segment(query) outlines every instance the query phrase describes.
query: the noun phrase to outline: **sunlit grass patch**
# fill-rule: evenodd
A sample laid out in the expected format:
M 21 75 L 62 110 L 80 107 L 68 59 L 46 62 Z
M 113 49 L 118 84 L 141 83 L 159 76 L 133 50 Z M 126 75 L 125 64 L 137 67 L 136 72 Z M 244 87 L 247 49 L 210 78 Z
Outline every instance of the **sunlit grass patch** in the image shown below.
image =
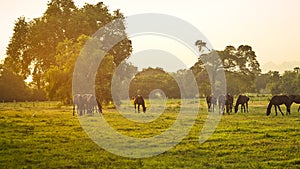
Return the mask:
M 267 101 L 255 101 L 250 104 L 250 113 L 234 113 L 222 116 L 216 130 L 206 142 L 199 144 L 199 137 L 208 114 L 205 101 L 203 99 L 199 101 L 200 110 L 196 119 L 186 119 L 194 123 L 188 135 L 185 136 L 181 142 L 169 150 L 157 156 L 141 159 L 136 159 L 121 157 L 110 153 L 100 147 L 90 139 L 88 135 L 81 126 L 77 116 L 72 116 L 72 106 L 57 107 L 57 102 L 35 103 L 34 107 L 32 103 L 5 103 L 5 107 L 0 104 L 0 168 L 299 168 L 300 142 L 300 114 L 296 111 L 298 107 L 293 104 L 291 116 L 284 116 L 272 114 L 267 117 L 265 113 Z M 178 102 L 174 99 L 167 103 L 170 105 L 158 118 L 148 123 L 132 122 L 121 115 L 117 110 L 104 108 L 103 118 L 119 133 L 136 138 L 149 138 L 165 132 L 176 121 L 179 112 L 171 107 L 179 107 Z M 78 117 L 90 120 L 91 124 L 97 123 L 93 116 Z M 134 108 L 129 104 L 128 113 L 134 114 Z M 159 146 L 153 143 L 153 149 Z M 217 110 L 214 115 L 219 116 Z

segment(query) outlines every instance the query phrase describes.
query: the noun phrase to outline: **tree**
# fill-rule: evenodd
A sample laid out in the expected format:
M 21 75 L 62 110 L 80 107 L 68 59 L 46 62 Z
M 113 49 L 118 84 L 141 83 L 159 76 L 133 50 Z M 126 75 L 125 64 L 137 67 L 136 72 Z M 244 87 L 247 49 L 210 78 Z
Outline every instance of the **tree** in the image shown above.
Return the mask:
M 299 75 L 294 71 L 285 71 L 281 78 L 281 87 L 283 91 L 283 93 L 288 94 L 296 94 L 300 92 L 299 88 L 300 86 L 299 79 Z
M 135 76 L 138 72 L 138 69 L 130 63 L 128 63 L 124 61 L 115 69 L 111 86 L 112 90 L 113 98 L 116 103 L 116 105 L 119 105 L 121 102 L 121 100 L 130 98 L 129 93 L 130 83 L 131 81 Z
M 139 94 L 143 95 L 146 99 L 153 90 L 158 89 L 162 90 L 165 93 L 166 97 L 175 98 L 180 98 L 180 91 L 176 81 L 175 80 L 171 75 L 167 73 L 161 68 L 152 68 L 143 69 L 143 70 L 135 75 L 134 79 L 131 81 L 129 90 L 130 96 L 134 96 L 138 94 Z
M 282 93 L 281 82 L 281 78 L 282 78 L 278 71 L 269 71 L 268 73 L 270 77 L 270 81 L 267 85 L 267 89 L 274 95 Z
M 45 82 L 46 80 L 45 90 L 47 94 L 48 99 L 55 100 L 60 100 L 65 103 L 69 103 L 72 98 L 72 78 L 75 64 L 81 50 L 83 46 L 90 37 L 86 35 L 81 35 L 76 41 L 69 39 L 64 40 L 64 41 L 59 43 L 57 47 L 56 52 L 55 60 L 56 64 L 51 66 L 45 73 Z
M 246 45 L 240 45 L 237 49 L 232 46 L 228 46 L 222 51 L 218 51 L 212 50 L 206 54 L 201 54 L 198 61 L 191 68 L 194 74 L 197 78 L 199 83 L 199 75 L 202 75 L 202 77 L 205 77 L 203 72 L 208 72 L 209 78 L 207 78 L 205 83 L 204 83 L 202 79 L 202 84 L 207 84 L 211 83 L 212 93 L 214 93 L 219 89 L 218 85 L 221 86 L 225 83 L 220 77 L 217 81 L 216 78 L 221 75 L 221 72 L 225 72 L 227 85 L 227 92 L 233 94 L 237 94 L 241 93 L 254 91 L 254 84 L 255 78 L 259 75 L 261 71 L 259 67 L 260 66 L 256 58 L 255 53 L 250 46 Z M 200 90 L 204 94 L 211 94 L 206 91 L 204 93 Z M 209 87 L 205 87 L 206 89 Z
M 174 86 L 170 86 L 170 88 L 173 87 L 173 89 L 171 89 L 171 92 L 177 92 L 176 95 L 177 93 L 176 98 L 191 98 L 200 97 L 197 95 L 199 89 L 195 88 L 197 86 L 193 86 L 193 81 L 196 80 L 194 76 L 191 71 L 192 70 L 180 69 L 182 70 L 178 70 L 176 73 L 172 73 L 172 78 L 173 76 L 176 80 L 177 84 L 174 84 Z M 178 86 L 180 90 L 180 93 L 178 93 Z
M 114 63 L 114 59 L 112 55 L 109 55 L 105 56 L 99 66 L 96 77 L 95 88 L 97 98 L 99 98 L 102 103 L 104 101 L 106 104 L 113 100 L 111 92 L 111 84 L 113 76 L 113 74 L 116 68 L 116 64 Z
M 19 76 L 23 77 L 24 81 L 30 74 L 30 70 L 29 66 L 31 62 L 31 57 L 29 53 L 29 46 L 30 44 L 28 38 L 29 38 L 30 28 L 30 23 L 27 23 L 24 17 L 20 17 L 16 22 L 14 28 L 14 34 L 12 38 L 11 38 L 6 52 L 8 56 L 5 60 L 4 64 L 8 67 Z
M 79 36 L 83 34 L 101 39 L 103 45 L 101 50 L 106 50 L 105 48 L 110 45 L 110 39 L 117 37 L 121 37 L 122 41 L 117 44 L 113 45 L 108 54 L 113 56 L 115 64 L 118 64 L 129 56 L 132 50 L 131 43 L 125 32 L 124 17 L 119 10 L 115 11 L 111 14 L 106 6 L 101 2 L 94 5 L 87 4 L 82 8 L 78 9 L 72 0 L 53 0 L 48 3 L 48 7 L 43 16 L 40 17 L 28 22 L 26 22 L 24 18 L 20 18 L 18 22 L 15 25 L 14 33 L 7 50 L 7 54 L 6 63 L 12 66 L 16 65 L 13 71 L 22 76 L 26 79 L 31 74 L 33 79 L 32 85 L 39 89 L 44 88 L 46 84 L 46 79 L 45 72 L 53 66 L 57 66 L 56 59 L 56 51 L 58 44 L 66 39 L 71 40 L 76 40 Z M 98 29 L 119 18 L 118 27 L 105 30 L 105 34 L 101 36 L 94 34 Z
M 267 73 L 263 74 L 261 74 L 256 77 L 255 82 L 255 89 L 257 93 L 269 93 L 271 92 L 267 90 L 267 85 L 270 81 L 270 75 Z
M 0 100 L 3 101 L 23 101 L 31 99 L 30 89 L 27 87 L 22 77 L 18 75 L 12 71 L 4 65 L 1 64 L 0 67 Z

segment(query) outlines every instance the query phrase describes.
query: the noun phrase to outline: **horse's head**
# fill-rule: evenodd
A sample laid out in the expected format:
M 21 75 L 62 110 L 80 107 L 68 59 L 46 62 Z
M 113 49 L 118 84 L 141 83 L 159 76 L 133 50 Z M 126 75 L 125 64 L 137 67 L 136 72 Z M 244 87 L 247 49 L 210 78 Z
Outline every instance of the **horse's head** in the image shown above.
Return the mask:
M 238 111 L 238 104 L 236 104 L 234 108 L 236 114 Z
M 266 114 L 268 117 L 270 115 L 271 111 L 271 109 L 267 109 Z

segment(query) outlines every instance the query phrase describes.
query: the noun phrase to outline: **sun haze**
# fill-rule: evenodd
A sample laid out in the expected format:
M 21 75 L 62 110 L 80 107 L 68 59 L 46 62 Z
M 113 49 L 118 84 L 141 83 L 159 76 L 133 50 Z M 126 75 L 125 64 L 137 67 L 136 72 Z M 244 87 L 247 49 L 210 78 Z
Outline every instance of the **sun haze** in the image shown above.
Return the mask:
M 266 0 L 262 1 L 258 0 L 244 1 L 236 0 L 216 1 L 218 0 L 206 1 L 187 0 L 183 1 L 172 1 L 168 0 L 164 1 L 152 0 L 154 1 L 138 0 L 121 1 L 117 0 L 103 0 L 104 4 L 108 6 L 110 10 L 121 9 L 125 16 L 141 13 L 161 13 L 175 16 L 184 20 L 190 23 L 196 27 L 205 35 L 216 50 L 222 50 L 228 45 L 232 45 L 236 47 L 240 45 L 251 45 L 256 54 L 263 70 L 274 69 L 283 64 L 292 66 L 300 65 L 300 48 L 297 46 L 300 39 L 299 29 L 300 31 L 300 1 L 296 0 Z M 33 18 L 42 16 L 47 7 L 47 0 L 29 0 L 25 1 L 12 0 L 1 2 L 0 11 L 2 29 L 0 33 L 0 61 L 6 57 L 5 51 L 9 41 L 12 36 L 14 23 L 18 17 L 23 16 L 29 20 Z M 94 4 L 100 1 L 95 0 L 74 0 L 76 6 L 81 6 L 85 3 L 90 3 Z

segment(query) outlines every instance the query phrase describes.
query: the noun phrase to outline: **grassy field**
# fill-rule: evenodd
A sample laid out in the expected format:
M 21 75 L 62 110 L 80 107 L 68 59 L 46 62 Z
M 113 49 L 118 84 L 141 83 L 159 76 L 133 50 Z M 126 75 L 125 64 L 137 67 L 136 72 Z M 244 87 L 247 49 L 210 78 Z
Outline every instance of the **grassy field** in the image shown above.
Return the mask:
M 72 116 L 72 107 L 63 106 L 58 103 L 52 102 L 30 103 L 0 103 L 0 168 L 219 168 L 300 168 L 300 113 L 296 112 L 298 106 L 293 105 L 291 116 L 281 116 L 280 114 L 276 117 L 274 113 L 267 117 L 266 112 L 267 101 L 260 99 L 252 99 L 249 113 L 240 113 L 223 116 L 214 134 L 204 144 L 199 144 L 198 139 L 207 115 L 207 110 L 204 99 L 200 101 L 200 110 L 198 117 L 189 134 L 177 145 L 168 151 L 157 156 L 139 159 L 121 157 L 110 153 L 101 148 L 91 140 L 81 127 L 77 117 Z M 156 121 L 144 124 L 138 124 L 125 119 L 113 109 L 104 109 L 104 117 L 114 129 L 129 136 L 144 138 L 154 136 L 163 132 L 172 125 L 177 117 L 180 103 L 176 100 L 170 100 L 165 111 Z

